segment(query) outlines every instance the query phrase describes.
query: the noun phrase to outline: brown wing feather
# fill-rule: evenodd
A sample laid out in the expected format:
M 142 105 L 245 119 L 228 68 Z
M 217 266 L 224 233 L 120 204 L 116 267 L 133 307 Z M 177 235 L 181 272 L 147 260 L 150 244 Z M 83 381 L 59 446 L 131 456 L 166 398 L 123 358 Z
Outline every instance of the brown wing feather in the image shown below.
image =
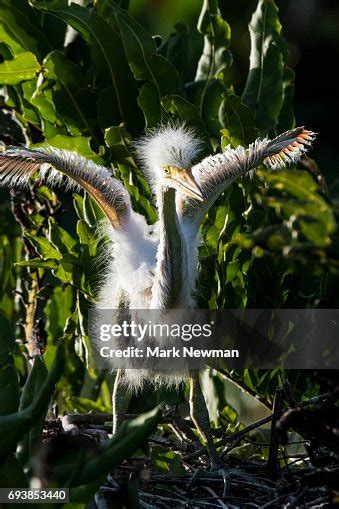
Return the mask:
M 301 127 L 282 133 L 272 140 L 264 139 L 258 139 L 246 149 L 240 146 L 235 149 L 228 149 L 223 153 L 209 156 L 192 168 L 192 172 L 204 195 L 204 202 L 200 203 L 192 198 L 180 195 L 177 201 L 177 210 L 183 221 L 193 222 L 198 225 L 202 218 L 218 197 L 231 183 L 252 170 L 262 163 L 273 169 L 278 169 L 299 160 L 311 146 L 312 142 L 315 138 L 315 134 Z
M 72 152 L 64 151 L 52 147 L 45 149 L 41 148 L 29 150 L 22 148 L 11 147 L 4 152 L 0 153 L 0 185 L 11 187 L 23 186 L 35 172 L 39 172 L 47 185 L 61 184 L 65 178 L 70 179 L 84 189 L 94 198 L 104 211 L 114 228 L 119 228 L 123 218 L 131 209 L 129 196 L 121 182 L 114 178 L 109 170 L 90 161 Z

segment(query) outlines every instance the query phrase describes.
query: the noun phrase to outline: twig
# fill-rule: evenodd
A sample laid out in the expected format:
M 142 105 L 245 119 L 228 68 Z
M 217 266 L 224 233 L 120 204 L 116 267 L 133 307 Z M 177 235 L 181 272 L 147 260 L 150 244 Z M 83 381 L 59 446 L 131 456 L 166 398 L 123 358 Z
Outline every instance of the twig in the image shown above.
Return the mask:
M 255 429 L 264 425 L 272 420 L 272 415 L 264 418 L 246 427 L 223 438 L 216 443 L 216 449 L 234 441 L 237 441 L 251 431 Z M 183 459 L 186 461 L 191 461 L 195 459 L 200 456 L 207 454 L 207 450 L 205 448 L 201 448 L 190 455 L 188 455 Z
M 155 499 L 156 501 L 160 500 L 168 502 L 173 502 L 178 503 L 180 504 L 175 507 L 183 507 L 186 505 L 187 501 L 188 500 L 184 500 L 172 497 L 166 497 L 156 494 L 158 495 L 151 494 L 143 491 L 139 491 L 140 496 L 144 496 L 153 500 Z
M 292 494 L 293 493 L 287 493 L 280 495 L 274 499 L 267 503 L 262 506 L 261 509 L 267 509 L 275 506 L 277 503 L 282 501 Z
M 279 441 L 279 436 L 276 430 L 276 423 L 280 418 L 282 411 L 284 403 L 284 393 L 282 388 L 277 388 L 275 394 L 272 419 L 270 443 L 269 450 L 267 468 L 267 474 L 270 479 L 276 480 L 277 476 L 278 462 L 278 454 L 280 439 Z
M 218 496 L 210 487 L 206 486 L 203 487 L 216 499 L 216 500 L 223 509 L 228 509 L 228 506 L 224 504 L 224 503 Z
M 270 415 L 244 428 L 243 429 L 225 437 L 216 443 L 216 447 L 218 448 L 231 442 L 243 437 L 251 431 L 258 428 L 271 421 L 274 415 Z M 301 402 L 299 402 L 297 406 L 301 408 L 310 405 L 316 404 L 322 401 L 326 401 L 332 397 L 331 393 L 325 393 L 325 394 L 317 396 Z M 197 458 L 208 454 L 207 448 L 202 447 L 193 453 L 189 455 L 185 456 L 184 460 L 189 462 Z

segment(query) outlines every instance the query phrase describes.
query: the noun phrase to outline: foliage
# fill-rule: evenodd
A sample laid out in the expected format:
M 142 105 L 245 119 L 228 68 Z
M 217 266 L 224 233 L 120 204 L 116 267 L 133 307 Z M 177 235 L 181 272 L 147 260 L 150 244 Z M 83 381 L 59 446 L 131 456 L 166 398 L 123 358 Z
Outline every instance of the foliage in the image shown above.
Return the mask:
M 287 65 L 288 54 L 274 0 L 260 0 L 249 27 L 251 38 L 250 71 L 242 93 L 234 89 L 233 80 L 230 25 L 220 15 L 217 0 L 204 0 L 198 26 L 204 47 L 194 76 L 188 75 L 189 47 L 193 35 L 185 23 L 178 23 L 167 41 L 148 33 L 128 12 L 126 2 L 97 0 L 86 8 L 63 0 L 3 0 L 0 7 L 0 64 L 2 137 L 6 143 L 30 143 L 33 147 L 45 144 L 72 150 L 108 167 L 124 183 L 132 197 L 133 207 L 153 223 L 156 217 L 149 188 L 139 168 L 130 142 L 146 128 L 172 120 L 185 121 L 199 132 L 205 143 L 205 153 L 248 144 L 259 136 L 273 136 L 294 126 L 293 99 L 293 71 Z M 56 384 L 53 398 L 61 412 L 92 411 L 111 412 L 111 376 L 94 371 L 86 324 L 87 308 L 95 299 L 99 247 L 94 225 L 102 218 L 102 211 L 89 197 L 74 193 L 72 207 L 69 193 L 55 193 L 33 181 L 29 188 L 13 198 L 12 208 L 20 226 L 9 228 L 13 221 L 5 210 L 7 221 L 0 231 L 1 298 L 0 307 L 13 324 L 20 318 L 24 326 L 14 332 L 22 343 L 12 343 L 12 333 L 1 327 L 1 352 L 0 377 L 10 383 L 1 384 L 0 426 L 12 431 L 11 439 L 0 445 L 0 453 L 23 485 L 25 477 L 21 467 L 29 462 L 32 444 L 39 438 L 48 400 Z M 255 176 L 231 185 L 208 214 L 202 228 L 200 306 L 214 308 L 268 308 L 334 305 L 338 276 L 338 247 L 336 211 L 327 194 L 313 161 L 306 160 L 303 169 L 293 168 L 276 174 L 260 169 Z M 307 374 L 247 370 L 228 373 L 230 377 L 270 407 L 275 388 L 283 378 L 289 377 L 300 400 L 318 387 L 310 385 Z M 144 417 L 144 423 L 130 423 L 129 432 L 136 429 L 131 448 L 118 438 L 104 446 L 102 465 L 116 454 L 121 459 L 134 451 L 157 421 L 157 413 Z M 224 400 L 224 384 L 213 374 L 212 395 L 219 414 L 219 424 L 234 421 L 234 412 Z M 24 359 L 30 336 L 28 325 L 35 323 L 35 335 L 40 331 L 44 359 L 37 357 L 32 368 Z M 147 393 L 134 409 L 151 408 L 164 399 L 174 404 L 181 401 L 177 394 Z M 160 469 L 179 469 L 176 456 L 168 455 L 159 447 L 154 449 L 154 460 Z M 15 443 L 20 440 L 23 423 L 28 433 L 19 463 L 13 453 Z M 71 27 L 76 31 L 73 40 L 65 46 L 64 40 Z M 58 363 L 60 352 L 65 352 L 62 372 Z M 92 460 L 87 469 L 104 468 Z M 86 483 L 94 478 L 88 473 Z

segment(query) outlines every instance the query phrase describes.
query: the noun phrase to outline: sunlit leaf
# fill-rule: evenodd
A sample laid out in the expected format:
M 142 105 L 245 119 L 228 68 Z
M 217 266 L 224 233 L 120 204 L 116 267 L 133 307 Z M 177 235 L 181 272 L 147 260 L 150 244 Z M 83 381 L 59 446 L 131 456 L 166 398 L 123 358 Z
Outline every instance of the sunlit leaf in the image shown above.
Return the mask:
M 26 80 L 34 78 L 39 70 L 40 70 L 40 66 L 34 54 L 29 52 L 21 52 L 11 60 L 7 60 L 1 63 L 0 64 L 0 83 L 10 85 L 14 85 Z

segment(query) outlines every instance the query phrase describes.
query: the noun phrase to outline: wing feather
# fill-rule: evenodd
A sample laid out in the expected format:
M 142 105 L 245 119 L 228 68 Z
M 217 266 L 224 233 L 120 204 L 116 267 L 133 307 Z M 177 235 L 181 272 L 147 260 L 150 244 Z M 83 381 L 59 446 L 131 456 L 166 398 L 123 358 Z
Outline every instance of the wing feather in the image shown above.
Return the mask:
M 278 169 L 299 160 L 311 146 L 312 142 L 315 138 L 315 133 L 300 127 L 284 133 L 272 140 L 267 139 L 257 140 L 246 149 L 240 146 L 235 149 L 227 148 L 224 153 L 209 156 L 192 168 L 192 172 L 204 195 L 203 203 L 180 194 L 177 200 L 177 209 L 182 221 L 198 224 L 215 201 L 230 184 L 255 168 L 262 163 L 272 169 Z
M 91 195 L 102 208 L 110 222 L 100 225 L 104 232 L 112 241 L 112 249 L 108 248 L 105 254 L 106 270 L 102 277 L 98 302 L 99 307 L 111 307 L 117 304 L 116 298 L 124 291 L 133 307 L 146 307 L 149 298 L 144 294 L 152 286 L 153 272 L 156 261 L 157 237 L 149 235 L 150 229 L 144 217 L 132 210 L 129 196 L 121 182 L 114 178 L 109 170 L 72 152 L 64 151 L 53 147 L 28 150 L 29 149 L 11 147 L 4 152 L 0 153 L 0 185 L 11 187 L 23 187 L 36 172 L 47 185 L 53 186 L 62 184 L 66 178 L 66 183 L 69 187 L 72 182 L 84 189 Z
M 121 224 L 123 218 L 132 212 L 129 196 L 121 182 L 114 178 L 108 169 L 72 152 L 57 149 L 53 147 L 33 149 L 11 147 L 0 154 L 0 185 L 10 187 L 23 187 L 29 180 L 33 174 L 38 173 L 41 179 L 49 186 L 59 185 L 66 181 L 68 187 L 79 186 L 86 190 L 97 202 L 103 210 L 114 228 L 118 228 Z

